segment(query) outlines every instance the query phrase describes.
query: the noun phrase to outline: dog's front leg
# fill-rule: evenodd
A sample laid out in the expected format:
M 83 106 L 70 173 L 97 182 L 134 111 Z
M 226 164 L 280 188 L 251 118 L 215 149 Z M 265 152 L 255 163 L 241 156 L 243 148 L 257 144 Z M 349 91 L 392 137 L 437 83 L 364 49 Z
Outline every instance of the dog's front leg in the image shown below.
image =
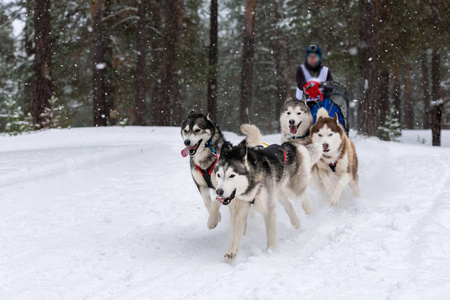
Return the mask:
M 209 213 L 211 210 L 211 202 L 210 189 L 207 187 L 199 186 L 198 188 L 201 195 L 203 199 L 205 207 L 206 207 Z
M 207 226 L 210 230 L 211 229 L 215 228 L 220 220 L 221 220 L 221 216 L 219 211 L 220 207 L 220 203 L 217 201 L 211 201 L 210 189 L 206 187 L 203 187 L 199 186 L 199 191 L 203 199 L 206 208 L 207 208 L 209 215 Z
M 221 204 L 219 201 L 215 200 L 213 200 L 211 206 L 208 222 L 207 224 L 209 229 L 214 229 L 218 224 L 221 220 L 221 216 L 219 211 L 221 206 Z
M 230 262 L 234 260 L 237 254 L 241 239 L 245 232 L 248 213 L 250 207 L 250 203 L 242 200 L 235 199 L 230 205 L 230 209 L 231 223 L 230 221 L 231 229 L 231 241 L 230 246 L 227 252 L 224 256 L 225 259 Z
M 328 172 L 323 170 L 323 169 L 318 168 L 318 170 L 319 176 L 324 186 L 326 193 L 327 191 L 328 196 L 331 196 L 333 192 L 333 184 L 330 179 Z
M 335 205 L 338 204 L 343 190 L 346 185 L 351 181 L 351 177 L 349 173 L 346 172 L 341 175 L 341 176 L 330 198 L 330 203 L 331 205 Z

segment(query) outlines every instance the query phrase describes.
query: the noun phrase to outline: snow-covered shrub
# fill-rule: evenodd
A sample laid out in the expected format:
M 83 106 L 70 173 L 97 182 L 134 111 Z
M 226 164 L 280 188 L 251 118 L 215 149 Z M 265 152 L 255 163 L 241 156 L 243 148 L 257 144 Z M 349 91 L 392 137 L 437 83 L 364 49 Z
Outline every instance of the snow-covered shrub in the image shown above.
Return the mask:
M 1 131 L 6 133 L 10 135 L 17 135 L 27 131 L 31 131 L 33 129 L 31 116 L 29 113 L 26 117 L 22 109 L 15 100 L 9 97 L 4 103 L 0 110 L 0 118 L 2 121 Z
M 392 106 L 390 110 L 390 111 L 386 118 L 384 126 L 380 126 L 379 129 L 382 133 L 382 135 L 386 140 L 393 141 L 399 141 L 398 139 L 401 135 L 402 134 L 401 129 L 401 124 L 399 120 L 396 116 L 396 112 L 394 108 Z

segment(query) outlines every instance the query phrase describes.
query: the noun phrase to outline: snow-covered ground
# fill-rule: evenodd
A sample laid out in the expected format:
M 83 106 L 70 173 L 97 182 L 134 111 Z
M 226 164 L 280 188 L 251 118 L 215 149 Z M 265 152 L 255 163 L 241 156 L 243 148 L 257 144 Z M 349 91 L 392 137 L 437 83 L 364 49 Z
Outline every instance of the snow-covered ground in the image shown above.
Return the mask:
M 53 130 L 14 137 L 0 136 L 0 299 L 448 299 L 450 291 L 450 149 L 418 144 L 417 135 L 425 138 L 428 144 L 432 138 L 423 132 L 406 132 L 402 140 L 413 144 L 386 142 L 354 136 L 359 157 L 361 198 L 354 199 L 348 189 L 337 207 L 330 207 L 312 188 L 309 192 L 313 205 L 313 213 L 307 217 L 302 211 L 299 203 L 294 203 L 302 224 L 301 230 L 293 230 L 283 209 L 278 208 L 278 249 L 266 254 L 264 225 L 260 214 L 250 219 L 236 261 L 230 265 L 222 259 L 229 242 L 229 209 L 222 206 L 222 221 L 215 230 L 207 230 L 207 212 L 190 176 L 188 159 L 183 159 L 179 153 L 183 146 L 178 128 L 109 127 Z M 450 148 L 450 130 L 443 133 L 443 144 Z M 264 138 L 267 143 L 279 142 L 279 136 L 273 135 Z M 226 136 L 235 143 L 240 137 L 230 133 Z

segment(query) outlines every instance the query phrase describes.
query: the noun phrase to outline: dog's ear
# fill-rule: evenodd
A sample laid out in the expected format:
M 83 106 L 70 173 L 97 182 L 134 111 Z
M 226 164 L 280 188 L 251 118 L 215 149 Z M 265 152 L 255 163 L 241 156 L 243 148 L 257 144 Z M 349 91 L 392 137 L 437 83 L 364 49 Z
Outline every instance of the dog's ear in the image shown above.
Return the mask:
M 338 122 L 338 115 L 336 112 L 333 119 L 337 124 Z
M 248 159 L 247 158 L 248 148 L 245 146 L 239 148 L 239 152 L 240 156 L 244 162 Z
M 287 97 L 285 101 L 285 104 L 293 100 L 292 99 L 291 97 Z
M 220 153 L 218 154 L 220 154 L 224 153 L 232 149 L 231 145 L 228 143 L 224 143 L 220 149 Z
M 238 145 L 239 149 L 239 155 L 241 158 L 245 158 L 247 154 L 247 140 L 246 139 L 242 140 Z
M 206 119 L 212 123 L 214 123 L 210 117 L 210 113 L 207 113 L 206 118 Z
M 306 98 L 305 93 L 303 93 L 302 100 L 301 101 L 309 108 L 307 105 L 307 101 Z
M 194 109 L 193 111 L 192 109 L 189 114 L 189 116 L 196 114 L 195 113 Z

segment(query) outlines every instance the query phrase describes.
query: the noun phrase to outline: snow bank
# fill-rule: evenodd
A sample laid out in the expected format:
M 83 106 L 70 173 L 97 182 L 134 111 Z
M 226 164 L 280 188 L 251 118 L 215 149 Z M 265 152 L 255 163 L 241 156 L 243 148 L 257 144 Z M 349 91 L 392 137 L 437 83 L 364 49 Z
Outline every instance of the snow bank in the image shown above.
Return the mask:
M 207 230 L 207 212 L 190 176 L 188 159 L 181 158 L 180 151 L 183 146 L 178 128 L 120 127 L 53 130 L 13 137 L 0 137 L 0 235 L 0 299 L 228 299 L 232 298 L 255 299 L 445 299 L 450 292 L 450 149 L 407 144 L 417 143 L 416 132 L 405 131 L 402 143 L 388 143 L 354 136 L 360 162 L 361 198 L 355 199 L 347 189 L 339 206 L 331 207 L 313 189 L 309 191 L 314 213 L 306 217 L 299 202 L 294 204 L 303 226 L 297 231 L 292 228 L 283 209 L 278 208 L 278 248 L 269 254 L 265 252 L 265 232 L 262 218 L 258 214 L 249 220 L 247 234 L 243 239 L 237 259 L 232 265 L 222 260 L 229 241 L 229 214 L 226 207 L 221 207 L 222 221 L 215 230 Z M 279 134 L 264 137 L 266 143 L 280 142 Z M 449 131 L 443 134 L 443 144 L 449 148 Z M 225 133 L 234 143 L 241 139 L 236 134 Z

